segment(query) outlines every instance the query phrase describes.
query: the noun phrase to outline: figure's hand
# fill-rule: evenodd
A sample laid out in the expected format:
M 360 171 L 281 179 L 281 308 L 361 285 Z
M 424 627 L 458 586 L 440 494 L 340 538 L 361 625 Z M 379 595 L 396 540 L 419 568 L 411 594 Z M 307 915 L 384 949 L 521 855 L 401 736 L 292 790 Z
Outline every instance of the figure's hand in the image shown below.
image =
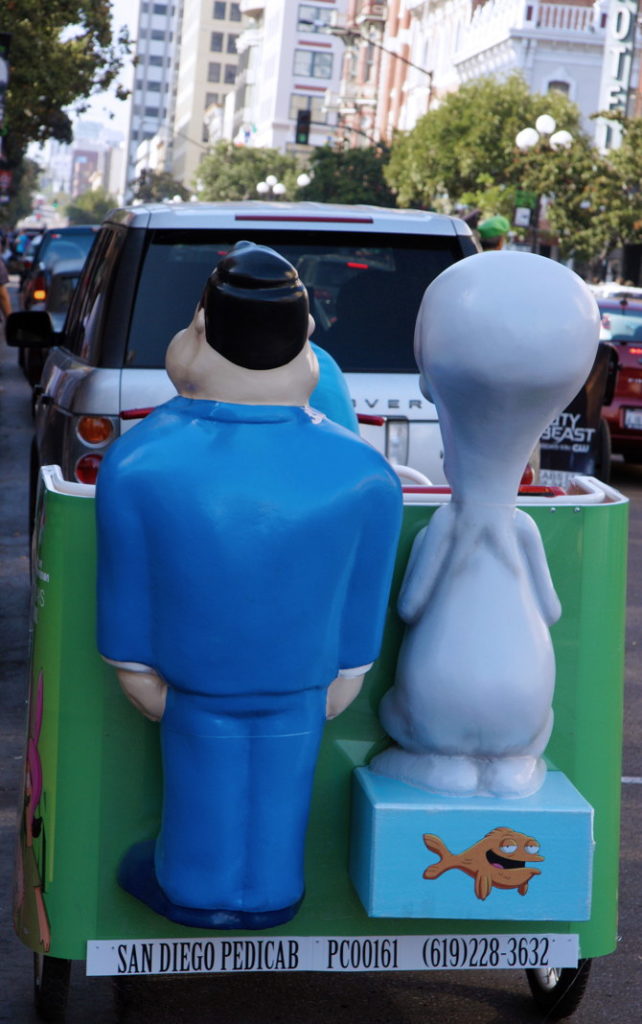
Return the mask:
M 337 676 L 329 686 L 326 697 L 326 719 L 333 719 L 343 712 L 357 697 L 362 687 L 366 672 L 360 675 L 346 677 L 341 675 Z
M 152 721 L 158 721 L 162 718 L 165 708 L 168 687 L 160 675 L 150 668 L 144 671 L 133 671 L 120 668 L 117 673 L 120 684 L 125 694 L 134 706 L 144 715 Z

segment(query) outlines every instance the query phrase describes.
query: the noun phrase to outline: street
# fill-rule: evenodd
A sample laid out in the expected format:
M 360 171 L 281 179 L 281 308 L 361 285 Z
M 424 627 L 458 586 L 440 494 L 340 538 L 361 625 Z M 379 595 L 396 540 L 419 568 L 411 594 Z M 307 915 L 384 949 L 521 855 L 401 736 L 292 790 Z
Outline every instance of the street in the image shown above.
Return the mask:
M 545 1021 L 531 1002 L 523 972 L 499 971 L 327 975 L 321 974 L 129 979 L 117 986 L 108 978 L 85 978 L 82 962 L 74 964 L 67 1024 L 110 1024 L 114 1021 L 162 1024 L 212 1024 L 326 1024 L 330 1018 L 337 1024 L 420 1024 L 435 1019 L 451 1024 L 512 1024 Z M 0 695 L 0 732 L 3 754 L 0 788 L 0 964 L 1 987 L 0 1024 L 31 1024 L 37 1020 L 32 1003 L 32 954 L 14 938 L 11 919 L 15 819 L 23 768 L 28 589 L 27 516 L 27 484 L 31 421 L 28 387 L 18 367 L 15 352 L 0 341 L 0 430 L 3 464 L 3 498 L 0 508 L 1 580 L 3 603 L 0 637 L 3 671 Z M 620 945 L 615 954 L 595 961 L 586 996 L 574 1019 L 582 1024 L 633 1024 L 638 1021 L 642 1002 L 642 900 L 639 879 L 642 868 L 642 756 L 639 742 L 642 714 L 642 467 L 615 463 L 612 484 L 631 499 L 623 797 Z

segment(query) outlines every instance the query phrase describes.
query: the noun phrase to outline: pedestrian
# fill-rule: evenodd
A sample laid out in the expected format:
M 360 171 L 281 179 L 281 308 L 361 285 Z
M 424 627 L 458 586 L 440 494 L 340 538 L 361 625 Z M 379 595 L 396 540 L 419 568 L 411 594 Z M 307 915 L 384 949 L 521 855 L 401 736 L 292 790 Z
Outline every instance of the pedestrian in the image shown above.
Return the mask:
M 9 279 L 9 275 L 6 263 L 4 258 L 0 258 L 0 318 L 5 319 L 9 316 L 12 310 L 11 304 L 11 300 L 8 288 Z
M 506 237 L 510 229 L 510 223 L 507 218 L 501 215 L 496 215 L 485 220 L 479 224 L 477 229 L 480 237 L 481 244 L 483 251 L 490 251 L 502 249 L 504 245 Z

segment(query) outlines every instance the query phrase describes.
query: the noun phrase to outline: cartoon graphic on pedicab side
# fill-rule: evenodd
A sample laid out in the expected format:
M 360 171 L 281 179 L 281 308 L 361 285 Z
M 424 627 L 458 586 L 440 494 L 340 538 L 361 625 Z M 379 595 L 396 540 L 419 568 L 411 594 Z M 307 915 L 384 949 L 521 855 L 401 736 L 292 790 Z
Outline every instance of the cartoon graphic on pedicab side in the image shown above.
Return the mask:
M 516 252 L 497 252 L 459 262 L 440 275 L 426 290 L 417 320 L 415 346 L 422 392 L 437 405 L 444 443 L 444 468 L 452 490 L 452 500 L 440 508 L 414 541 L 398 602 L 399 614 L 406 625 L 394 684 L 384 697 L 380 709 L 381 723 L 396 744 L 373 759 L 371 769 L 434 792 L 455 796 L 483 795 L 518 798 L 535 793 L 544 783 L 546 767 L 542 756 L 552 731 L 555 664 L 549 628 L 561 614 L 538 528 L 527 513 L 515 508 L 522 471 L 542 431 L 579 390 L 593 363 L 599 335 L 599 313 L 595 300 L 582 280 L 564 266 L 542 257 Z
M 35 698 L 31 702 L 26 757 L 24 796 L 24 810 L 17 851 L 16 894 L 14 910 L 17 932 L 23 936 L 37 935 L 41 950 L 47 953 L 51 944 L 51 931 L 43 894 L 44 867 L 34 848 L 34 839 L 39 839 L 44 846 L 42 818 L 37 814 L 43 791 L 43 777 L 41 760 L 38 748 L 43 719 L 44 675 L 42 669 L 38 674 L 35 691 Z
M 116 669 L 124 692 L 143 713 L 160 722 L 164 785 L 160 835 L 129 848 L 120 865 L 119 882 L 125 890 L 170 920 L 193 927 L 265 929 L 291 920 L 304 897 L 303 854 L 313 775 L 324 721 L 340 713 L 358 695 L 364 676 L 379 652 L 401 518 L 401 490 L 396 474 L 377 451 L 306 404 L 318 378 L 318 364 L 308 340 L 308 296 L 293 266 L 272 250 L 243 241 L 219 262 L 209 279 L 191 325 L 172 339 L 165 364 L 179 394 L 114 444 L 103 462 L 97 488 L 99 651 Z
M 485 900 L 490 894 L 493 887 L 500 889 L 516 889 L 521 896 L 526 895 L 530 880 L 541 873 L 539 869 L 528 867 L 527 862 L 542 862 L 545 858 L 539 855 L 540 846 L 536 839 L 503 827 L 498 827 L 489 832 L 484 838 L 460 854 L 453 854 L 437 835 L 423 834 L 423 841 L 428 850 L 438 855 L 440 861 L 427 867 L 423 873 L 423 879 L 437 879 L 446 872 L 454 869 L 462 871 L 474 879 L 474 890 L 478 899 Z

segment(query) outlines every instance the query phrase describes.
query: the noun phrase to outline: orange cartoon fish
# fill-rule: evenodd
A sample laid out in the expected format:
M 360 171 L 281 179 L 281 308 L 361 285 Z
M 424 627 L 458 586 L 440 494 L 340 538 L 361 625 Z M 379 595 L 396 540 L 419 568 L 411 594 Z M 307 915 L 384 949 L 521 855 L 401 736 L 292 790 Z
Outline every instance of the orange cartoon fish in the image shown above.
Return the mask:
M 530 878 L 541 873 L 539 869 L 526 866 L 526 862 L 541 862 L 545 859 L 539 855 L 540 844 L 533 838 L 504 827 L 498 827 L 489 832 L 484 838 L 460 854 L 451 853 L 439 836 L 424 833 L 423 840 L 427 848 L 438 855 L 440 860 L 426 869 L 423 874 L 424 879 L 434 879 L 451 869 L 459 869 L 474 878 L 476 897 L 481 900 L 486 900 L 493 886 L 500 889 L 517 889 L 520 895 L 526 895 Z

